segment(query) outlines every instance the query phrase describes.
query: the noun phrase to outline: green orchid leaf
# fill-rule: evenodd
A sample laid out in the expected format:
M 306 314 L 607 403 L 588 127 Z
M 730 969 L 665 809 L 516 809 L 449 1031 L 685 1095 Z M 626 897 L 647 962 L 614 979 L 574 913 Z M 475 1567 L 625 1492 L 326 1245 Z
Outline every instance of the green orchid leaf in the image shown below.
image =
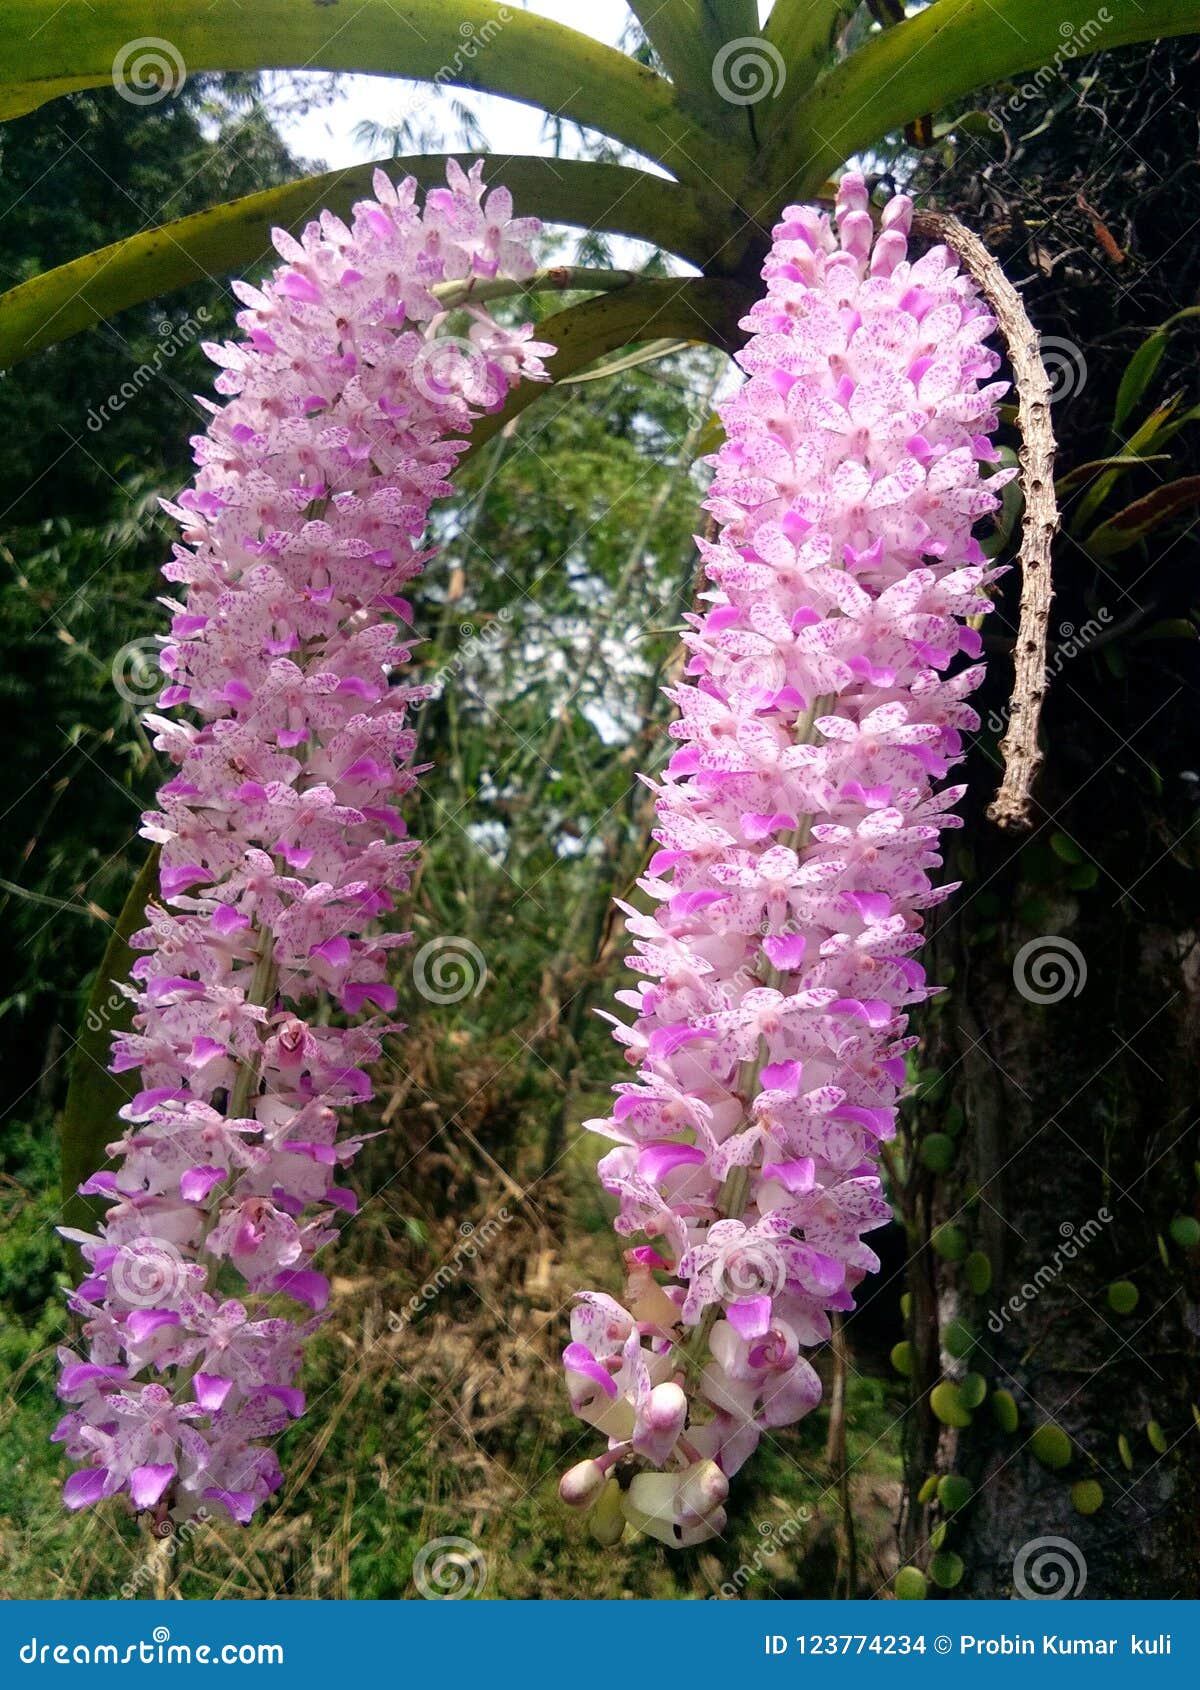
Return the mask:
M 856 9 L 857 0 L 777 0 L 763 33 L 782 54 L 787 70 L 789 94 L 795 97 L 810 88 L 820 72 L 832 62 L 839 25 Z
M 720 128 L 724 145 L 742 146 L 749 157 L 751 134 L 749 127 L 729 120 L 737 114 L 731 109 L 772 95 L 779 66 L 778 56 L 761 40 L 755 0 L 629 0 L 630 8 L 675 87 L 681 104 L 698 113 L 707 125 Z
M 1168 334 L 1160 329 L 1148 337 L 1137 349 L 1129 361 L 1122 376 L 1115 403 L 1112 425 L 1113 435 L 1119 438 L 1124 425 L 1144 394 L 1155 374 L 1168 344 Z
M 245 273 L 274 254 L 269 235 L 275 225 L 295 231 L 324 207 L 346 216 L 355 201 L 370 196 L 374 163 L 311 177 L 223 204 L 112 244 L 28 280 L 0 297 L 0 368 L 7 367 L 126 308 L 200 280 Z M 508 184 L 522 210 L 535 208 L 544 220 L 605 229 L 661 244 L 698 265 L 711 247 L 713 225 L 683 186 L 623 166 L 578 160 L 492 155 L 485 160 L 485 180 Z M 412 174 L 426 187 L 444 181 L 448 156 L 468 166 L 472 156 L 437 154 L 379 161 L 393 177 Z
M 67 1225 L 88 1228 L 108 1204 L 79 1196 L 77 1187 L 108 1162 L 107 1145 L 122 1135 L 123 1127 L 117 1113 L 136 1091 L 136 1074 L 114 1075 L 108 1069 L 113 1034 L 131 1025 L 133 1005 L 116 987 L 127 979 L 136 954 L 129 947 L 129 937 L 144 925 L 147 906 L 158 886 L 158 848 L 148 856 L 127 897 L 98 968 L 73 1053 L 68 1090 L 60 1125 L 63 1214 Z
M 624 371 L 657 361 L 687 348 L 693 341 L 674 339 L 659 339 L 651 342 L 629 353 L 577 374 L 560 376 L 557 385 L 576 385 L 603 379 Z
M 1182 399 L 1182 394 L 1176 394 L 1155 408 L 1126 443 L 1126 453 L 1121 455 L 1143 459 L 1152 446 L 1163 445 L 1187 417 L 1172 424 Z M 1070 527 L 1072 533 L 1080 533 L 1087 527 L 1090 520 L 1104 503 L 1123 470 L 1116 468 L 1103 472 L 1089 487 L 1073 516 Z
M 0 118 L 13 118 L 69 91 L 118 83 L 145 98 L 158 85 L 171 91 L 199 72 L 277 69 L 347 71 L 409 78 L 505 96 L 600 131 L 685 175 L 686 158 L 678 147 L 693 133 L 694 121 L 681 113 L 669 82 L 628 56 L 579 32 L 495 0 L 357 0 L 351 5 L 300 3 L 296 0 L 225 0 L 155 0 L 150 19 L 144 0 L 94 0 L 86 6 L 51 0 L 1 0 Z
M 784 188 L 792 199 L 810 195 L 823 178 L 855 154 L 925 113 L 942 111 L 976 88 L 1059 62 L 1065 46 L 1061 13 L 1040 0 L 1006 0 L 1001 10 L 990 0 L 938 0 L 895 26 L 873 33 L 861 48 L 822 77 L 808 97 L 781 111 L 768 136 L 759 173 L 766 204 L 775 202 Z M 1093 20 L 1082 46 L 1095 51 L 1196 31 L 1198 22 L 1195 0 L 1140 0 L 1138 5 L 1119 3 L 1108 9 L 1108 22 Z
M 1135 466 L 1170 461 L 1170 453 L 1146 454 L 1118 454 L 1079 465 L 1055 479 L 1056 491 L 1059 497 L 1091 482 L 1101 473 L 1108 470 L 1121 471 Z
M 588 300 L 538 321 L 536 335 L 559 348 L 545 363 L 555 382 L 574 375 L 597 361 L 633 344 L 671 339 L 708 344 L 732 354 L 746 338 L 738 326 L 754 299 L 748 289 L 730 279 L 701 277 L 649 279 Z M 477 452 L 539 396 L 539 384 L 525 382 L 513 390 L 502 410 L 481 418 L 473 427 L 470 448 L 464 460 Z
M 1186 476 L 1157 489 L 1131 504 L 1094 530 L 1084 542 L 1085 548 L 1095 556 L 1109 556 L 1127 549 L 1183 513 L 1200 507 L 1200 476 Z

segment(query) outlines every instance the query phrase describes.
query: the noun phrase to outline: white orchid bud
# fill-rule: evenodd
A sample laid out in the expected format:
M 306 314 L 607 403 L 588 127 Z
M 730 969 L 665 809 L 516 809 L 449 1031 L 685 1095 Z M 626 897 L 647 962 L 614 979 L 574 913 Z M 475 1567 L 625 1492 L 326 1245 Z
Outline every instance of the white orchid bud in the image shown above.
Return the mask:
M 600 1497 L 607 1479 L 604 1471 L 595 1460 L 588 1459 L 580 1462 L 567 1471 L 559 1481 L 559 1495 L 564 1504 L 572 1508 L 587 1509 Z

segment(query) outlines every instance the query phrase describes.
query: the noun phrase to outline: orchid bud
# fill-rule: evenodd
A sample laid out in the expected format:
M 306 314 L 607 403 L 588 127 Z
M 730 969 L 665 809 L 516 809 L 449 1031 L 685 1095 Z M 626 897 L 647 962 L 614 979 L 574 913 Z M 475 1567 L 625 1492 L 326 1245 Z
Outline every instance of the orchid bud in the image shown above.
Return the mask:
M 595 1460 L 587 1459 L 570 1468 L 559 1481 L 559 1494 L 562 1501 L 569 1507 L 580 1509 L 589 1508 L 599 1497 L 607 1482 L 605 1472 Z
M 603 1547 L 611 1547 L 619 1541 L 625 1529 L 625 1516 L 623 1508 L 623 1494 L 619 1482 L 614 1478 L 609 1478 L 589 1517 L 589 1529 L 594 1540 Z
M 688 1401 L 682 1389 L 672 1381 L 654 1386 L 636 1417 L 633 1446 L 638 1453 L 645 1455 L 657 1465 L 665 1463 L 687 1421 Z

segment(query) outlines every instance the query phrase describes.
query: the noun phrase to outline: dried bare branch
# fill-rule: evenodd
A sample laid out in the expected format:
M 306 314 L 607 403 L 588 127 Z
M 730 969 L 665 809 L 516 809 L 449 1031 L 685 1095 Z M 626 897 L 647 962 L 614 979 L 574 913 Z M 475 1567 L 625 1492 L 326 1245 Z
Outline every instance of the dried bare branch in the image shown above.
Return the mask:
M 1020 458 L 1025 510 L 1018 560 L 1022 571 L 1018 634 L 1014 654 L 1014 676 L 1007 731 L 1000 745 L 1005 767 L 1001 784 L 987 814 L 1000 827 L 1015 829 L 1029 828 L 1032 784 L 1042 758 L 1038 743 L 1039 719 L 1046 686 L 1046 643 L 1052 594 L 1051 551 L 1059 521 L 1053 479 L 1055 441 L 1050 416 L 1050 385 L 1040 354 L 1038 339 L 1019 294 L 978 237 L 951 215 L 924 210 L 913 217 L 914 233 L 946 243 L 972 274 L 993 311 L 1008 348 L 1018 400 L 1018 424 L 1022 439 Z

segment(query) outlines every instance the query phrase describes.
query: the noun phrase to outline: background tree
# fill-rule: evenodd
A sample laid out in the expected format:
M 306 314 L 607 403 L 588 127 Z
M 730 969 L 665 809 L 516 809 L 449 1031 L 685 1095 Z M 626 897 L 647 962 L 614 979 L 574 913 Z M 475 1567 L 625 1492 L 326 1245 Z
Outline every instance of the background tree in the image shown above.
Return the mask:
M 1197 1368 L 1200 1175 L 1196 1101 L 1197 693 L 1196 503 L 1200 492 L 1195 330 L 1200 271 L 1190 232 L 1200 194 L 1195 105 L 1184 93 L 1198 66 L 1193 42 L 1085 60 L 1027 95 L 1004 86 L 922 157 L 915 178 L 973 224 L 1023 291 L 1056 382 L 1064 531 L 1057 544 L 1044 750 L 1031 837 L 1015 846 L 980 816 L 993 771 L 1015 615 L 1010 584 L 987 642 L 996 651 L 971 776 L 972 806 L 954 866 L 967 884 L 938 924 L 932 975 L 950 987 L 929 1016 L 903 1182 L 910 1233 L 910 1349 L 899 1358 L 914 1369 L 918 1409 L 908 1422 L 907 1550 L 951 1579 L 966 1563 L 956 1595 L 1007 1596 L 1021 1546 L 1055 1534 L 1070 1539 L 1085 1562 L 1088 1597 L 1194 1596 L 1197 1559 Z M 930 1496 L 930 1477 L 949 1472 L 968 1483 Z M 969 1407 L 986 1379 L 990 1402 Z

